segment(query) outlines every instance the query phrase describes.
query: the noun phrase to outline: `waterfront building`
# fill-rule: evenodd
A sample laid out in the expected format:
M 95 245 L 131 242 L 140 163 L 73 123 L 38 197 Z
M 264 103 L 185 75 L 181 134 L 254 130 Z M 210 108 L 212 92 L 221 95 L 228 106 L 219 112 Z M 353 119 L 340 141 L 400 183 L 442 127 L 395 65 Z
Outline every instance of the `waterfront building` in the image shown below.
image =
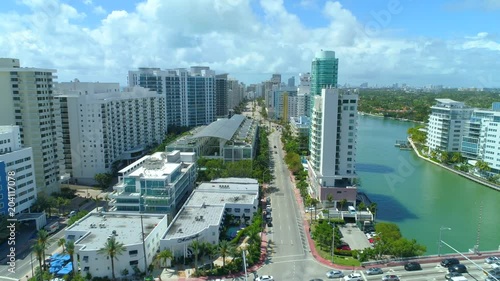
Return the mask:
M 195 184 L 197 174 L 196 167 L 196 158 L 195 153 L 189 152 L 173 151 L 169 153 L 157 152 L 151 155 L 145 156 L 119 171 L 118 182 L 113 188 L 115 190 L 109 195 L 110 201 L 109 200 L 110 211 L 123 212 L 159 213 L 166 214 L 171 218 L 176 214 L 193 189 Z
M 158 68 L 140 68 L 136 71 L 129 71 L 128 82 L 130 87 L 138 85 L 149 89 L 165 96 L 166 100 L 165 115 L 167 127 L 171 126 L 180 127 L 189 127 L 206 125 L 214 121 L 215 117 L 215 102 L 216 92 L 215 87 L 216 81 L 215 72 L 208 67 L 198 66 L 193 66 L 189 70 L 181 68 L 166 70 L 161 70 Z
M 483 110 L 475 109 L 472 114 L 470 119 L 464 123 L 464 132 L 461 145 L 461 150 L 462 156 L 468 159 L 473 160 L 480 160 L 481 136 L 482 134 L 486 138 L 488 134 L 486 131 L 481 134 L 481 130 L 487 128 L 482 126 L 482 120 L 487 119 L 494 120 L 489 117 L 495 115 L 495 112 L 490 110 Z M 488 143 L 488 147 L 492 146 Z M 487 148 L 484 145 L 483 148 Z
M 57 77 L 54 69 L 31 68 L 21 67 L 18 59 L 0 58 L 0 110 L 0 125 L 15 125 L 20 127 L 21 142 L 24 147 L 31 147 L 33 154 L 33 159 L 37 192 L 42 192 L 49 194 L 60 191 L 60 181 L 64 174 L 63 150 L 62 146 L 61 123 L 54 104 L 54 81 Z
M 36 201 L 37 195 L 32 147 L 23 147 L 21 143 L 21 136 L 19 126 L 0 126 L 0 215 L 5 215 L 10 214 L 9 209 L 14 210 L 14 214 L 28 212 L 32 204 Z M 9 204 L 9 198 L 15 199 Z M 16 205 L 11 205 L 13 202 Z
M 473 109 L 465 106 L 464 102 L 459 102 L 449 99 L 436 99 L 437 104 L 431 107 L 431 111 L 427 128 L 427 140 L 426 145 L 430 148 L 428 149 L 450 152 L 460 152 L 460 147 L 466 122 L 470 120 Z
M 357 177 L 355 164 L 356 156 L 357 128 L 357 113 L 358 95 L 356 91 L 327 88 L 322 90 L 322 96 L 315 96 L 314 104 L 312 113 L 310 135 L 310 158 L 308 162 L 309 175 L 314 193 L 312 196 L 324 203 L 328 200 L 329 195 L 333 196 L 334 205 L 346 198 L 349 205 L 356 207 L 356 201 L 357 189 L 353 181 Z
M 93 83 L 79 82 L 76 78 L 74 82 L 60 83 L 56 86 L 58 94 L 53 98 L 61 115 L 64 156 L 66 170 L 74 180 L 84 184 L 95 184 L 94 176 L 99 173 L 108 173 L 120 166 L 121 162 L 126 165 L 144 156 L 148 150 L 162 142 L 165 136 L 166 129 L 165 116 L 165 97 L 143 87 L 124 88 L 122 92 L 118 83 Z
M 224 227 L 224 221 L 231 218 L 233 224 L 238 224 L 249 225 L 254 216 L 258 215 L 257 212 L 259 205 L 259 185 L 257 180 L 246 178 L 220 178 L 207 183 L 202 183 L 196 188 L 180 211 L 169 226 L 165 235 L 161 238 L 160 245 L 160 251 L 168 249 L 172 252 L 175 258 L 183 257 L 185 258 L 193 255 L 192 242 L 196 240 L 201 243 L 207 242 L 213 245 L 217 245 Z
M 254 119 L 246 118 L 242 115 L 234 115 L 230 118 L 220 119 L 206 126 L 199 127 L 195 128 L 185 135 L 170 143 L 165 147 L 167 152 L 178 150 L 184 152 L 194 152 L 197 157 L 204 157 L 212 159 L 220 159 L 231 162 L 241 160 L 251 160 L 255 157 L 257 148 L 258 124 Z
M 150 264 L 152 264 L 160 244 L 160 239 L 164 234 L 168 226 L 168 217 L 162 214 L 115 213 L 111 212 L 92 212 L 65 229 L 64 233 L 66 241 L 74 241 L 75 249 L 73 256 L 73 271 L 84 277 L 88 274 L 94 277 L 111 278 L 112 274 L 111 260 L 106 253 L 101 253 L 100 250 L 104 248 L 107 241 L 112 238 L 124 245 L 124 251 L 120 254 L 116 255 L 114 261 L 114 271 L 115 276 L 120 276 L 131 277 L 138 271 L 145 272 Z M 127 274 L 123 274 L 126 270 Z

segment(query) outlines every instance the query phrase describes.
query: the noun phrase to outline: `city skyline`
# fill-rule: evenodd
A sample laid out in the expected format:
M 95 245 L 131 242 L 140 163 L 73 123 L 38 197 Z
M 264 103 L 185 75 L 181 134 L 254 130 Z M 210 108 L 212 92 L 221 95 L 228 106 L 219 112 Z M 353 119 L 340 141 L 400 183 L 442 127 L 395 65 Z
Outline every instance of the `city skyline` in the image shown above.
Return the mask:
M 75 78 L 85 81 L 117 82 L 126 86 L 127 72 L 138 67 L 183 68 L 198 65 L 208 66 L 218 73 L 225 73 L 247 84 L 268 80 L 272 73 L 281 73 L 285 79 L 309 71 L 311 58 L 321 49 L 335 51 L 344 73 L 339 74 L 338 85 L 357 85 L 366 82 L 370 85 L 388 85 L 405 83 L 411 86 L 441 85 L 452 87 L 500 87 L 500 79 L 493 74 L 500 68 L 497 58 L 500 51 L 500 38 L 495 27 L 500 25 L 500 0 L 471 1 L 467 0 L 450 0 L 441 2 L 400 0 L 371 1 L 362 5 L 353 0 L 337 1 L 310 0 L 290 1 L 215 0 L 197 1 L 195 5 L 188 1 L 122 1 L 115 3 L 99 0 L 65 1 L 12 0 L 3 2 L 0 13 L 4 20 L 0 24 L 4 35 L 0 40 L 1 57 L 18 58 L 24 66 L 57 69 L 58 82 L 68 82 Z

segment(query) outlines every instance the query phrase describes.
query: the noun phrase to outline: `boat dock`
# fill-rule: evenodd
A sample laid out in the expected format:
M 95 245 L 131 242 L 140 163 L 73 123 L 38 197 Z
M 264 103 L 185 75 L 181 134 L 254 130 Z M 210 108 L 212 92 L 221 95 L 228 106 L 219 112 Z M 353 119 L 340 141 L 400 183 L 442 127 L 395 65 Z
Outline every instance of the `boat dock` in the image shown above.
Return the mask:
M 397 147 L 401 149 L 402 150 L 411 150 L 412 148 L 408 140 L 396 140 L 395 147 Z

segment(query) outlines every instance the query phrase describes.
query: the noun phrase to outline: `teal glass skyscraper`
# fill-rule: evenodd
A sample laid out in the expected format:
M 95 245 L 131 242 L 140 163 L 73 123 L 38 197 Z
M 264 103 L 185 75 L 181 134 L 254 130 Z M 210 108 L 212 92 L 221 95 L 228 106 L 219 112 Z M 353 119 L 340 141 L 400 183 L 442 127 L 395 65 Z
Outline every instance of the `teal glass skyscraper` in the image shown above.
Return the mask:
M 323 88 L 337 88 L 338 74 L 338 58 L 335 58 L 335 51 L 326 51 L 322 50 L 317 52 L 314 59 L 312 60 L 311 71 L 310 96 L 310 110 L 308 113 L 310 118 L 312 115 L 312 109 L 314 106 L 314 101 L 316 96 L 320 96 Z
M 326 88 L 330 87 L 335 88 L 337 87 L 338 75 L 338 58 L 335 58 L 335 51 L 322 51 L 316 53 L 315 57 L 312 62 L 311 71 L 311 96 L 314 100 L 314 96 L 321 95 L 322 88 Z

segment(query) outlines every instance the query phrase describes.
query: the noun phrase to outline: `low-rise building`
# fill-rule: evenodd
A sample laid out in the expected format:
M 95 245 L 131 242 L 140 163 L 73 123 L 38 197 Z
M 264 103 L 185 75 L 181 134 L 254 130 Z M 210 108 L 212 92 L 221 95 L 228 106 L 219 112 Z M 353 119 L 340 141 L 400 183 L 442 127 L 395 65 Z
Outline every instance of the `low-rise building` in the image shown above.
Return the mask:
M 257 148 L 256 143 L 258 135 L 258 124 L 254 119 L 246 118 L 242 115 L 234 115 L 229 119 L 225 118 L 217 120 L 207 126 L 194 128 L 189 134 L 178 139 L 166 147 L 167 152 L 178 150 L 184 152 L 195 152 L 197 157 L 203 157 L 213 159 L 222 159 L 229 162 L 241 160 L 251 160 L 255 158 Z
M 173 151 L 169 153 L 158 152 L 151 155 L 145 156 L 119 171 L 119 176 L 118 183 L 114 186 L 114 190 L 109 196 L 111 200 L 109 203 L 111 211 L 125 212 L 139 212 L 168 214 L 171 219 L 190 194 L 194 187 L 196 179 L 196 158 L 194 153 L 188 152 Z
M 79 261 L 80 274 L 85 277 L 88 273 L 95 277 L 112 277 L 112 272 L 111 261 L 106 253 L 100 251 L 105 247 L 105 243 L 113 236 L 117 242 L 124 244 L 124 251 L 116 256 L 114 260 L 114 271 L 115 276 L 124 276 L 124 272 L 128 272 L 125 276 L 129 276 L 133 274 L 137 271 L 144 272 L 153 261 L 158 249 L 160 239 L 167 229 L 168 225 L 168 219 L 166 215 L 160 214 L 128 214 L 97 212 L 91 212 L 65 230 L 65 239 L 68 241 L 74 241 L 75 249 L 73 260 L 75 265 Z M 77 267 L 72 270 L 77 271 Z
M 240 222 L 241 225 L 249 224 L 253 217 L 257 214 L 259 199 L 259 188 L 258 181 L 254 179 L 244 178 L 223 178 L 204 183 L 197 187 L 180 211 L 169 226 L 166 233 L 160 242 L 160 249 L 163 250 L 167 249 L 171 250 L 175 257 L 188 257 L 192 255 L 191 245 L 193 241 L 206 242 L 216 245 L 219 241 L 224 221 L 230 216 L 234 222 Z
M 309 132 L 310 126 L 311 125 L 310 118 L 306 116 L 300 116 L 298 117 L 290 117 L 290 125 L 292 133 L 296 136 L 309 136 Z

